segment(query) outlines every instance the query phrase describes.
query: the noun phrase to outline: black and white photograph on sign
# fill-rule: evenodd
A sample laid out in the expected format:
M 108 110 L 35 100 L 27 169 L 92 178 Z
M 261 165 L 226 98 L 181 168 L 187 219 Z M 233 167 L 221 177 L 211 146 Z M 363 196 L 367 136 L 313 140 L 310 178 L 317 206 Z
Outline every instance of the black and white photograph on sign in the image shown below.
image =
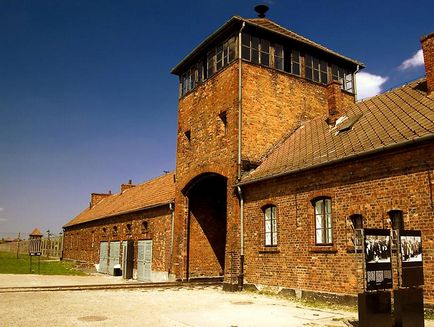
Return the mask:
M 405 262 L 422 262 L 422 249 L 421 236 L 401 236 L 401 249 L 402 261 Z
M 390 236 L 380 235 L 366 235 L 365 240 L 365 258 L 367 263 L 391 263 L 390 252 Z

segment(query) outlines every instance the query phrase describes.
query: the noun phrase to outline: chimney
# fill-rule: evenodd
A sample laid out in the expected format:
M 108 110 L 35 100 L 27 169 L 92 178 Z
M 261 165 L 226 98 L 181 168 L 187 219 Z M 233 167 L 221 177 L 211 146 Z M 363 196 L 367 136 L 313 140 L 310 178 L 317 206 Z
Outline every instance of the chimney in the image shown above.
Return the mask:
M 427 94 L 430 95 L 434 90 L 434 32 L 433 32 L 421 38 L 421 42 L 422 46 L 424 61 L 426 74 L 427 90 Z
M 136 185 L 132 184 L 132 180 L 130 179 L 128 182 L 128 184 L 121 184 L 120 189 L 121 193 L 122 193 L 126 190 L 131 188 L 135 186 Z
M 91 193 L 91 195 L 90 208 L 91 208 L 105 198 L 112 195 L 111 191 L 107 192 L 109 193 Z
M 338 118 L 344 115 L 344 95 L 341 89 L 341 83 L 337 81 L 331 81 L 327 86 L 328 113 L 327 122 L 330 125 L 334 125 Z

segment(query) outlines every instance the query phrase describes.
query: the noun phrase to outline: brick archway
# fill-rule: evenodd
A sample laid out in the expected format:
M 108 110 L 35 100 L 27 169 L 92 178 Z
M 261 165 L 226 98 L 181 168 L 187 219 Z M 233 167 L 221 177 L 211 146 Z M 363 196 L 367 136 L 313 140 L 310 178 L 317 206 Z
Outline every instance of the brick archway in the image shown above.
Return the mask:
M 190 182 L 184 190 L 184 194 L 188 197 L 188 220 L 187 227 L 188 231 L 187 254 L 187 274 L 188 278 L 205 278 L 210 277 L 223 276 L 224 272 L 226 237 L 226 233 L 227 179 L 221 175 L 208 173 L 199 176 Z

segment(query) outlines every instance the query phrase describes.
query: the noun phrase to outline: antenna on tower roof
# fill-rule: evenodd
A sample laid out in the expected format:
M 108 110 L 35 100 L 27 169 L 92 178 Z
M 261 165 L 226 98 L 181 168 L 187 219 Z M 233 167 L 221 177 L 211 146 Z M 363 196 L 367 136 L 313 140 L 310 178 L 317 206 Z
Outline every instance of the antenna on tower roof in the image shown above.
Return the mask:
M 258 13 L 258 17 L 261 18 L 265 18 L 265 14 L 269 9 L 270 8 L 266 5 L 261 4 L 263 5 L 258 5 L 254 7 L 254 10 Z

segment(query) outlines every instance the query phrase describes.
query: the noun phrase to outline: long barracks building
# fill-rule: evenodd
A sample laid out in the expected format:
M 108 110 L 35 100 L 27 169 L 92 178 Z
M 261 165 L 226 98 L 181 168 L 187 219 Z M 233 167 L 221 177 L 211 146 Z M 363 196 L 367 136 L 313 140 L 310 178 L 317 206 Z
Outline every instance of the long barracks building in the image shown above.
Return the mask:
M 256 287 L 307 295 L 354 296 L 364 288 L 362 257 L 354 236 L 357 228 L 392 228 L 391 216 L 398 217 L 398 228 L 422 230 L 426 304 L 434 304 L 434 32 L 421 39 L 426 69 L 425 77 L 364 101 L 355 102 L 355 74 L 364 67 L 362 63 L 344 56 L 287 29 L 264 17 L 250 19 L 234 16 L 185 57 L 171 72 L 179 77 L 179 92 L 176 170 L 139 185 L 123 184 L 118 194 L 92 194 L 89 207 L 64 226 L 64 258 L 96 264 L 100 272 L 113 273 L 119 266 L 125 278 L 155 281 L 223 277 L 225 288 Z

